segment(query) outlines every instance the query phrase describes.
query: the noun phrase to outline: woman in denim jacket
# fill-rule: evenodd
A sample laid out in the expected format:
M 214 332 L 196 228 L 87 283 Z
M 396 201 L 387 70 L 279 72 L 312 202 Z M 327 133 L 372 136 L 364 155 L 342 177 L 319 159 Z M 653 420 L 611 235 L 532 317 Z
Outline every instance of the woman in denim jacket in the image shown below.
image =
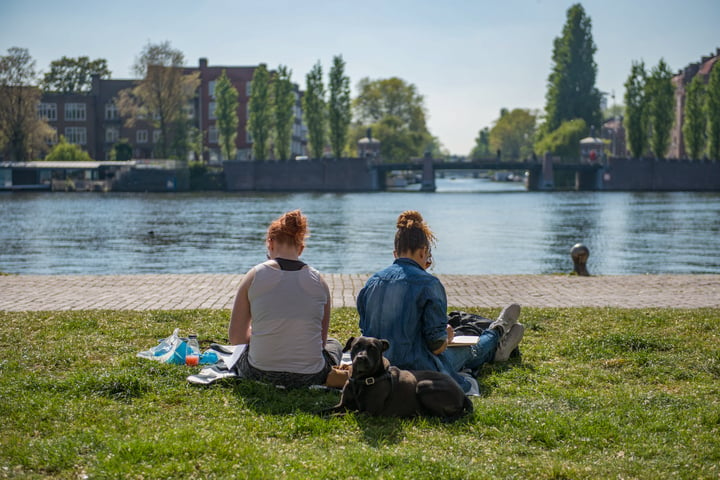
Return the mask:
M 467 377 L 457 373 L 466 369 L 474 370 L 484 363 L 505 360 L 520 341 L 524 328 L 517 321 L 521 308 L 515 304 L 508 306 L 481 336 L 476 345 L 447 348 L 454 335 L 453 329 L 447 323 L 447 297 L 444 287 L 436 277 L 426 272 L 432 261 L 431 248 L 435 243 L 436 238 L 418 211 L 405 211 L 398 218 L 394 246 L 394 255 L 396 259 L 392 265 L 374 274 L 359 293 L 357 300 L 357 307 L 360 317 L 359 325 L 363 335 L 387 339 L 391 345 L 384 355 L 398 368 L 421 370 L 434 370 L 450 374 L 467 393 L 473 386 Z

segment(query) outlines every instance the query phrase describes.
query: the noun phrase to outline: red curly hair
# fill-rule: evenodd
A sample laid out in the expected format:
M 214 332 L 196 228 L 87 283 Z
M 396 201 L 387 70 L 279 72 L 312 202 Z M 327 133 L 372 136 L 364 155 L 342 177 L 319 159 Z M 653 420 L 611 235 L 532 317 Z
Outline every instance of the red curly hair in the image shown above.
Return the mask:
M 305 247 L 305 239 L 309 233 L 307 217 L 303 215 L 299 209 L 285 213 L 271 223 L 267 231 L 267 240 L 271 239 L 278 243 L 300 247 Z

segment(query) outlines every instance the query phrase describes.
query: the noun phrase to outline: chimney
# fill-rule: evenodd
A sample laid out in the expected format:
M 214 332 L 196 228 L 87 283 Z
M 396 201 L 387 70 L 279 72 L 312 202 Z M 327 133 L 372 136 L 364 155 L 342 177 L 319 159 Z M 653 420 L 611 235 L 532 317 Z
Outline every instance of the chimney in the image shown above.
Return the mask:
M 202 69 L 206 69 L 207 67 L 208 62 L 207 58 L 203 58 L 205 57 L 199 59 L 199 68 Z

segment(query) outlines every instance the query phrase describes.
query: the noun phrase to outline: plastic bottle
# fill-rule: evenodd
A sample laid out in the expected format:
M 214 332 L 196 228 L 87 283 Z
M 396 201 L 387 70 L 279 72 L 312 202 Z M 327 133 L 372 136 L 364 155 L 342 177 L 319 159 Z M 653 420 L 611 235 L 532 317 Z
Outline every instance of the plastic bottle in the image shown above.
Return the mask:
M 199 344 L 197 339 L 197 335 L 193 334 L 194 335 L 189 335 L 189 337 L 186 348 L 186 354 L 185 361 L 186 365 L 191 366 L 197 366 L 199 363 L 200 353 Z

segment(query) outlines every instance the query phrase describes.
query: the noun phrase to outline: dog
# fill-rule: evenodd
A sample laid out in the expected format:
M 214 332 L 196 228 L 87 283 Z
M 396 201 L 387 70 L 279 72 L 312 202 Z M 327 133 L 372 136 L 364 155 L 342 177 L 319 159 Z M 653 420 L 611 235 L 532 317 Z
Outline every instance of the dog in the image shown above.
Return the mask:
M 351 353 L 352 365 L 351 375 L 343 387 L 340 402 L 324 413 L 337 414 L 351 411 L 365 412 L 371 415 L 389 417 L 411 417 L 420 415 L 440 417 L 448 421 L 456 420 L 473 411 L 473 404 L 457 383 L 448 375 L 440 372 L 427 370 L 403 370 L 390 365 L 389 360 L 382 355 L 390 346 L 388 340 L 362 336 L 357 338 L 351 337 L 347 342 L 343 351 Z

